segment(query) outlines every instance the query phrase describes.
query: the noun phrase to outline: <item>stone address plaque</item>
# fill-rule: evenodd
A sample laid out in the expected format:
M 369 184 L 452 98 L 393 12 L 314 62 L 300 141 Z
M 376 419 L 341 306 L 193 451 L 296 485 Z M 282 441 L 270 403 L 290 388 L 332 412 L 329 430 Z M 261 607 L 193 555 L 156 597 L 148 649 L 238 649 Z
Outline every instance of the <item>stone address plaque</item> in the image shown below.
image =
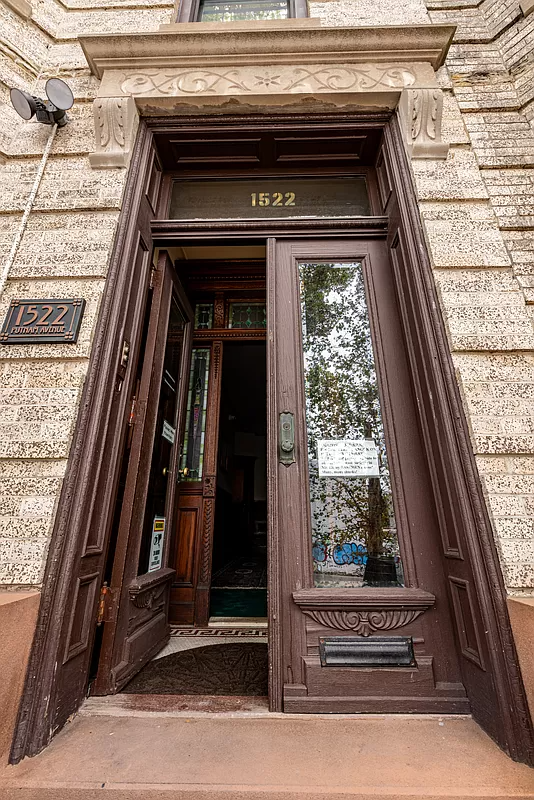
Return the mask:
M 85 299 L 40 299 L 12 300 L 0 333 L 0 344 L 51 343 L 76 343 L 85 306 Z

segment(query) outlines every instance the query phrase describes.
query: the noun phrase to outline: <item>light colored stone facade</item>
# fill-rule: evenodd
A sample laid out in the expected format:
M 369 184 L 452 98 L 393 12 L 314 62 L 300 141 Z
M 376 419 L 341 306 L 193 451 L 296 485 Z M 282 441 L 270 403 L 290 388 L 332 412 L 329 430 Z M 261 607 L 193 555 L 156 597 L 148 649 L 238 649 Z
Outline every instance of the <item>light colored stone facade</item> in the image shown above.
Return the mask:
M 509 594 L 534 594 L 534 169 L 534 13 L 526 17 L 517 2 L 494 0 L 413 0 L 324 0 L 310 3 L 310 16 L 320 18 L 324 26 L 353 26 L 451 24 L 458 26 L 446 63 L 437 76 L 444 93 L 442 139 L 450 145 L 446 158 L 414 158 L 412 165 L 424 227 L 476 457 L 493 525 Z M 59 497 L 128 170 L 101 168 L 107 159 L 95 157 L 93 99 L 107 92 L 89 68 L 77 36 L 89 34 L 151 32 L 172 21 L 173 4 L 159 0 L 32 0 L 10 0 L 0 7 L 0 95 L 3 123 L 0 140 L 0 259 L 3 266 L 12 247 L 49 133 L 43 125 L 24 124 L 9 105 L 8 86 L 15 86 L 42 95 L 47 76 L 65 76 L 76 95 L 69 125 L 57 133 L 37 196 L 0 301 L 1 320 L 12 297 L 84 296 L 88 303 L 77 345 L 0 346 L 0 587 L 38 586 L 42 580 L 48 542 Z

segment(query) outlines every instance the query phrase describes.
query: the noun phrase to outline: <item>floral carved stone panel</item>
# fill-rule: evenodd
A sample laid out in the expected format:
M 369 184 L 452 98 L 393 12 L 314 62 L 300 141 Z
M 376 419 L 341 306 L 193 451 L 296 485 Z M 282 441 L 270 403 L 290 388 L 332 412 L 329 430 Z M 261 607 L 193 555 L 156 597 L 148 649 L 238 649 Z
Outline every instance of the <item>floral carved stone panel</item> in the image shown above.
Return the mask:
M 220 69 L 149 70 L 129 73 L 120 84 L 121 93 L 133 96 L 156 96 L 252 94 L 339 92 L 364 92 L 379 89 L 401 89 L 414 85 L 417 80 L 416 71 L 403 66 L 374 64 L 344 65 L 335 66 L 320 64 L 303 67 L 290 66 Z

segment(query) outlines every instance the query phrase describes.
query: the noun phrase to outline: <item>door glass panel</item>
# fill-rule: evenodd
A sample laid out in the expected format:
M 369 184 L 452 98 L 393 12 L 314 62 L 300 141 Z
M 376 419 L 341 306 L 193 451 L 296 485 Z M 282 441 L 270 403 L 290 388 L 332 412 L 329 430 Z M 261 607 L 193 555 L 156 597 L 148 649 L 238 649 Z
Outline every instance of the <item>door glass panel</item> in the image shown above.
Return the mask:
M 163 567 L 162 558 L 165 532 L 165 523 L 166 499 L 172 450 L 175 438 L 175 427 L 177 408 L 178 389 L 183 343 L 184 332 L 186 321 L 173 295 L 171 306 L 158 406 L 155 439 L 153 448 L 140 553 L 138 575 Z
M 202 479 L 206 418 L 208 378 L 209 374 L 210 349 L 193 349 L 188 396 L 183 452 L 180 467 L 180 480 L 193 481 L 198 481 Z
M 348 263 L 299 263 L 310 486 L 314 580 L 316 587 L 403 586 L 402 566 L 399 551 L 374 356 L 361 262 Z

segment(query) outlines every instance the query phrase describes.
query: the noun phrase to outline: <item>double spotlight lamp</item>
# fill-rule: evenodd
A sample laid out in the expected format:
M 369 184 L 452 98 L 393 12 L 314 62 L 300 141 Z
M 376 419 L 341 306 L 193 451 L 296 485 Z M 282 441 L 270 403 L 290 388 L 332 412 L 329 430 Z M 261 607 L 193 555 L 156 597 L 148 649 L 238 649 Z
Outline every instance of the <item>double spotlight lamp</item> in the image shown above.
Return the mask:
M 58 128 L 64 127 L 68 120 L 66 113 L 72 106 L 74 102 L 74 96 L 69 86 L 62 80 L 58 78 L 51 78 L 46 82 L 45 89 L 47 101 L 16 88 L 10 89 L 10 96 L 12 105 L 21 118 L 29 122 L 35 115 L 37 122 L 49 125 L 57 124 Z

